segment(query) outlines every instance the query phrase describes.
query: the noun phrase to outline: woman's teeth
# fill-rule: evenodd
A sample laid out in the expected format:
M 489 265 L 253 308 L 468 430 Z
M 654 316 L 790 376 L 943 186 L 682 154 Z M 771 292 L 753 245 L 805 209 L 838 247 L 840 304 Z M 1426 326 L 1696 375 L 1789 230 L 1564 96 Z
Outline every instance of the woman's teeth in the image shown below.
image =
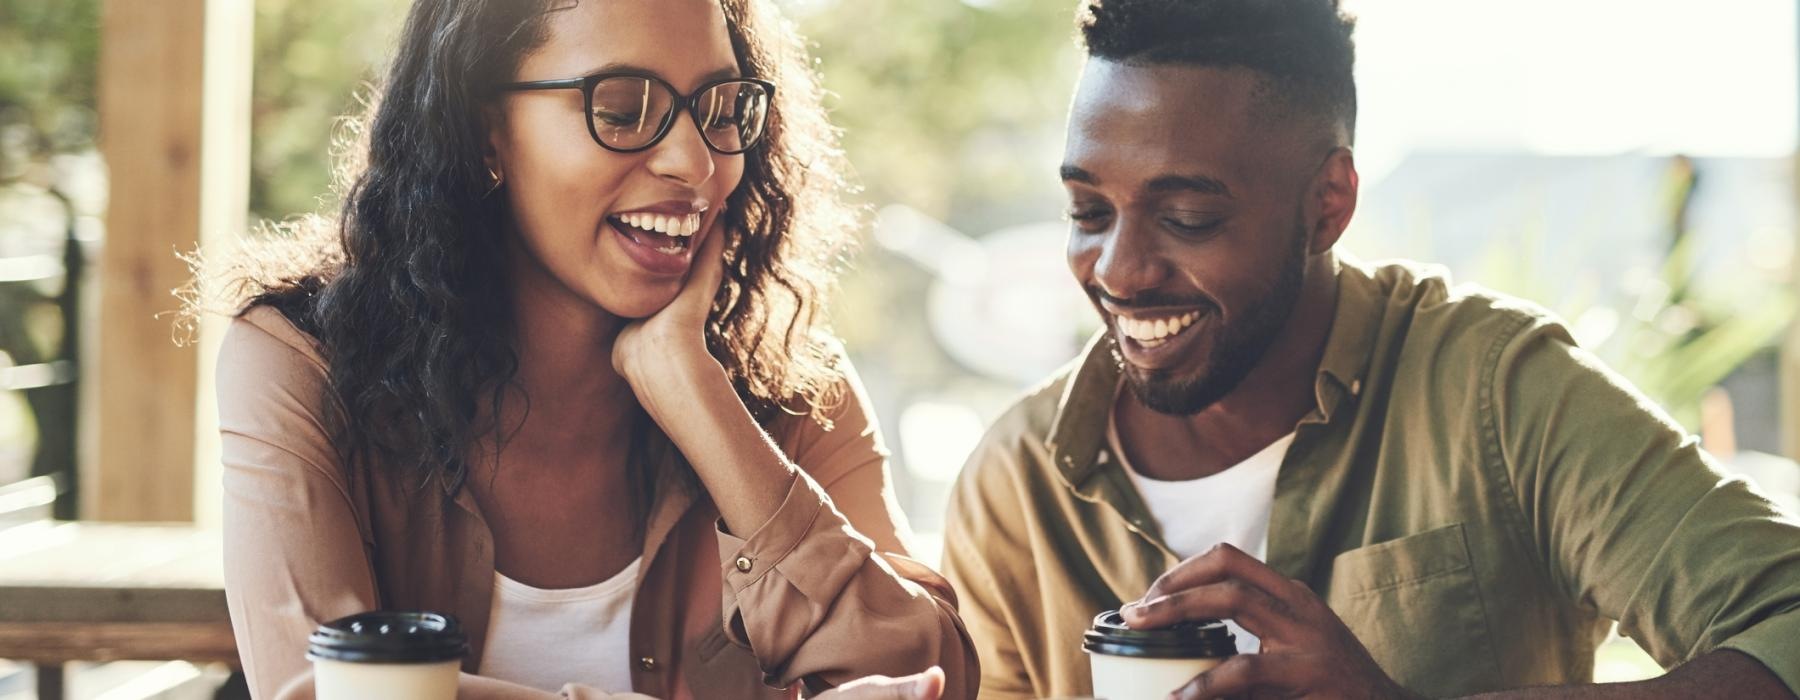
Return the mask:
M 608 217 L 615 222 L 643 230 L 655 232 L 675 237 L 690 237 L 698 233 L 701 223 L 701 213 L 677 216 L 647 213 L 626 213 L 613 215 Z
M 1198 321 L 1202 314 L 1198 310 L 1177 316 L 1149 319 L 1135 319 L 1122 316 L 1115 316 L 1116 325 L 1119 332 L 1147 347 L 1154 347 L 1161 344 L 1171 337 L 1180 333 Z

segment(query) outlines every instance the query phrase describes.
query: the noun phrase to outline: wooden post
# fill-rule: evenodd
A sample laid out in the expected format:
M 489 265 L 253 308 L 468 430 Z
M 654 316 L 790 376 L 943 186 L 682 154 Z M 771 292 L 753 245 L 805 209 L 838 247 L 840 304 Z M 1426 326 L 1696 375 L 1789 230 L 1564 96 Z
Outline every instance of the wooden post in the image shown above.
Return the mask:
M 100 139 L 111 182 L 105 242 L 98 269 L 100 304 L 95 360 L 84 380 L 98 383 L 95 425 L 86 426 L 98 435 L 95 459 L 83 475 L 81 516 L 94 519 L 191 521 L 194 517 L 199 357 L 193 348 L 175 345 L 171 313 L 180 305 L 170 294 L 187 280 L 187 267 L 175 254 L 192 250 L 204 239 L 243 230 L 247 203 L 249 75 L 252 4 L 244 0 L 103 0 L 99 92 Z
M 1800 460 L 1800 319 L 1791 324 L 1788 332 L 1781 346 L 1778 373 L 1780 385 L 1780 432 L 1783 450 L 1790 459 Z M 1800 147 L 1797 147 L 1793 162 L 1792 200 L 1800 210 Z M 1795 280 L 1793 293 L 1800 294 L 1800 275 L 1793 274 L 1800 271 L 1800 245 L 1796 245 L 1790 274 Z M 1800 15 L 1796 16 L 1795 44 L 1800 44 Z M 1800 240 L 1800 223 L 1796 223 L 1795 239 Z M 1800 135 L 1800 124 L 1796 124 L 1795 134 Z
M 1800 460 L 1800 319 L 1792 322 L 1780 347 L 1778 374 L 1780 385 L 1780 434 L 1782 450 L 1789 459 Z M 1800 207 L 1800 154 L 1794 157 L 1794 171 L 1795 187 L 1792 200 Z M 1800 245 L 1797 246 L 1791 269 L 1800 272 Z M 1800 295 L 1800 277 L 1796 277 L 1792 293 Z M 1796 229 L 1796 237 L 1800 239 L 1800 229 Z

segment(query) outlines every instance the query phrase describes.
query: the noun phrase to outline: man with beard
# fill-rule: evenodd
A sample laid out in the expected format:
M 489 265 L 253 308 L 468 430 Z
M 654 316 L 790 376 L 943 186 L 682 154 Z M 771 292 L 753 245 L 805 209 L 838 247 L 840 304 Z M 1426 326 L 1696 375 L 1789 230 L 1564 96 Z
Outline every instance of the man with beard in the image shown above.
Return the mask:
M 952 498 L 944 565 L 961 593 L 961 612 L 981 651 L 984 698 L 1043 697 L 1091 693 L 1082 635 L 1097 612 L 1121 607 L 1128 626 L 1153 629 L 1189 619 L 1232 621 L 1241 653 L 1179 689 L 1180 696 L 1380 697 L 1445 696 L 1511 690 L 1520 697 L 1788 697 L 1800 683 L 1800 523 L 1740 481 L 1725 478 L 1693 438 L 1575 343 L 1556 319 L 1530 304 L 1448 281 L 1441 272 L 1410 264 L 1365 265 L 1333 251 L 1356 206 L 1352 21 L 1330 0 L 1090 0 L 1080 19 L 1088 57 L 1072 104 L 1062 177 L 1070 198 L 1069 264 L 1107 325 L 1079 359 L 1028 395 L 993 426 L 967 465 Z M 1588 687 L 1598 646 L 1614 622 L 1671 672 L 1636 685 Z

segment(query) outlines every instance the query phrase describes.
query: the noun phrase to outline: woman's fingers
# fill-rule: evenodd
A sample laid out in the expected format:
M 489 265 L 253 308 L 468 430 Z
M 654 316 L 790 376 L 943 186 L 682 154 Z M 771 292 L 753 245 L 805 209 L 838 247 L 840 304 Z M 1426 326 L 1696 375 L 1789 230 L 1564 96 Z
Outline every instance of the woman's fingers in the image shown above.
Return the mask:
M 945 681 L 943 671 L 935 666 L 922 673 L 896 678 L 881 676 L 871 676 L 847 683 L 818 696 L 818 700 L 937 700 L 941 697 Z
M 709 313 L 725 275 L 724 262 L 725 239 L 728 231 L 725 213 L 722 209 L 716 215 L 710 228 L 704 233 L 699 249 L 695 253 L 689 278 L 672 306 L 683 305 L 691 307 L 703 315 Z

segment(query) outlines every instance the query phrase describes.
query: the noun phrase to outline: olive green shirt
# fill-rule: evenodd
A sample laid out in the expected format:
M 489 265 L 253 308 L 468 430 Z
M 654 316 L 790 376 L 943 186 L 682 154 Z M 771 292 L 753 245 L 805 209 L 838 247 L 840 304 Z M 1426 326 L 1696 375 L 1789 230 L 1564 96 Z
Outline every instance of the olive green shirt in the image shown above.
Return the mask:
M 1527 303 L 1468 286 L 1453 287 L 1440 271 L 1397 264 L 1376 266 L 1340 262 L 1338 307 L 1315 382 L 1316 409 L 1301 421 L 1279 473 L 1269 527 L 1268 564 L 1322 596 L 1392 678 L 1416 692 L 1432 696 L 1591 681 L 1596 648 L 1614 621 L 1666 668 L 1724 647 L 1755 656 L 1793 689 L 1800 690 L 1800 522 L 1742 481 L 1725 476 L 1692 436 L 1575 342 L 1551 315 Z M 966 466 L 952 495 L 944 567 L 961 594 L 961 612 L 981 654 L 983 698 L 1075 696 L 1090 692 L 1089 664 L 1079 642 L 1094 613 L 1140 597 L 1155 577 L 1179 563 L 1104 437 L 1121 372 L 1104 333 L 1070 366 L 1027 395 L 992 427 Z

